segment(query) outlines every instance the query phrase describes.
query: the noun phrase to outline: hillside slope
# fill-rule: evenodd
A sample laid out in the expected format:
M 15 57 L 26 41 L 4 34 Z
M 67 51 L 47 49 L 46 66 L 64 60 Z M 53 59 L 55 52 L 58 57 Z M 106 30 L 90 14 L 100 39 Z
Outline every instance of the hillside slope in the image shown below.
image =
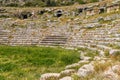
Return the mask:
M 23 6 L 29 6 L 27 7 L 32 6 L 60 6 L 65 5 L 63 6 L 67 5 L 70 5 L 76 3 L 76 2 L 82 4 L 96 2 L 100 1 L 98 0 L 86 0 L 88 1 L 84 0 L 0 0 L 0 5 L 3 6 L 9 6 L 13 7 L 14 5 L 14 7 Z

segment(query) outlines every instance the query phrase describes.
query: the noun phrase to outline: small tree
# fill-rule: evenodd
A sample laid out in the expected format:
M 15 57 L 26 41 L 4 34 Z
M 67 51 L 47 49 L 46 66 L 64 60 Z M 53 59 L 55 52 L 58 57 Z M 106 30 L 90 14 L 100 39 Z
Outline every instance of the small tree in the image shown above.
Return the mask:
M 39 0 L 33 0 L 35 1 L 30 1 L 26 2 L 24 6 L 29 6 L 27 7 L 34 6 L 34 7 L 37 6 L 42 6 L 40 7 L 45 6 L 45 3 Z
M 74 0 L 80 4 L 84 4 L 87 3 L 82 0 Z
M 54 0 L 47 0 L 46 3 L 47 6 L 57 6 L 58 5 L 56 1 Z

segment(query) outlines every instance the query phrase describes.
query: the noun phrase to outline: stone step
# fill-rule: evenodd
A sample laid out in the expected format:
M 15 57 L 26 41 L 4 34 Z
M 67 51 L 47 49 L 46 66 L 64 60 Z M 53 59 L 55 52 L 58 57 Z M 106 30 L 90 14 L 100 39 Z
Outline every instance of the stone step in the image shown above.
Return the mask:
M 61 39 L 56 38 L 58 39 L 53 38 L 55 39 L 51 38 L 47 39 L 46 38 L 42 41 L 66 41 L 68 39 L 62 39 L 60 38 Z
M 59 35 L 54 35 L 50 36 L 46 36 L 40 43 L 40 45 L 49 45 L 53 46 L 56 45 L 54 46 L 58 45 L 62 45 L 66 44 L 67 40 L 67 37 Z
M 46 38 L 55 38 L 53 37 L 58 38 L 65 38 L 67 37 L 63 36 L 59 35 L 61 36 L 55 35 L 51 36 L 46 36 Z
M 43 41 L 40 43 L 48 43 L 59 44 L 65 44 L 67 42 L 63 41 Z
M 38 45 L 50 46 L 65 46 L 65 44 L 59 44 L 47 43 L 41 43 Z

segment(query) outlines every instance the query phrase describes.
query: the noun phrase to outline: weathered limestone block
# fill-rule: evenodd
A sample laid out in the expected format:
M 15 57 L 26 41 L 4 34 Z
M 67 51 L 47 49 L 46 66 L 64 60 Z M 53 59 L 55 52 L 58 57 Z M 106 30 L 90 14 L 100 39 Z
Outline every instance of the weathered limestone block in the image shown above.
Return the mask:
M 77 73 L 78 76 L 80 77 L 84 77 L 94 72 L 94 66 L 91 64 L 87 64 L 85 65 L 84 65 L 80 68 L 79 69 Z
M 58 73 L 46 73 L 42 75 L 41 74 L 40 80 L 59 80 L 60 74 Z
M 120 72 L 120 65 L 116 65 L 111 67 L 106 71 L 104 72 L 103 77 L 110 80 L 119 80 L 120 76 L 119 78 Z
M 26 19 L 32 16 L 32 12 L 26 11 L 21 11 L 23 12 L 19 12 L 14 14 L 16 18 L 17 17 L 21 19 Z
M 89 28 L 100 27 L 102 25 L 98 23 L 91 23 L 84 25 L 85 28 Z
M 81 64 L 77 63 L 76 63 L 69 65 L 64 68 L 67 69 L 68 69 L 79 66 Z
M 2 8 L 0 8 L 0 13 L 4 13 L 7 12 L 6 9 Z
M 68 70 L 61 71 L 60 75 L 61 77 L 66 76 L 70 76 L 76 72 L 74 69 L 66 69 Z
M 86 14 L 86 16 L 91 16 L 95 14 L 93 9 L 92 8 L 88 8 L 90 9 L 87 9 Z
M 99 56 L 95 56 L 93 60 L 98 61 L 103 60 L 107 60 L 107 58 L 104 58 Z
M 71 77 L 69 76 L 65 76 L 67 77 L 64 77 L 58 80 L 75 80 Z
M 118 11 L 119 11 L 119 7 L 120 8 L 118 3 L 112 3 L 114 4 L 109 4 L 107 7 L 107 13 Z
M 113 50 L 115 49 L 109 51 L 109 53 L 110 55 L 115 56 L 119 54 L 120 54 L 120 50 Z

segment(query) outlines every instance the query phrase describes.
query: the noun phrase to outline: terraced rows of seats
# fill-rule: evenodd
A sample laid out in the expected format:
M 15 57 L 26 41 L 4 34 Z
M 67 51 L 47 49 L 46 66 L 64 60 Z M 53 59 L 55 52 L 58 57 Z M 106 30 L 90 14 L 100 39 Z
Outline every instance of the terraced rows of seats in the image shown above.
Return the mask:
M 112 19 L 110 22 L 110 24 L 105 23 L 101 23 L 97 22 L 94 24 L 98 23 L 103 26 L 99 27 L 95 27 L 90 29 L 86 28 L 82 28 L 84 27 L 84 24 L 90 24 L 92 23 L 88 22 L 85 23 L 86 18 L 82 23 L 81 19 L 77 18 L 76 18 L 72 20 L 68 19 L 69 21 L 66 23 L 61 23 L 63 22 L 59 19 L 56 19 L 59 21 L 52 21 L 54 22 L 48 21 L 47 21 L 43 24 L 39 21 L 36 20 L 34 23 L 34 21 L 26 20 L 22 23 L 24 23 L 26 27 L 22 26 L 24 25 L 19 25 L 21 24 L 22 20 L 18 20 L 19 24 L 17 25 L 15 24 L 17 23 L 17 19 L 15 22 L 14 19 L 1 19 L 0 22 L 0 44 L 9 45 L 42 45 L 57 46 L 61 45 L 67 47 L 86 47 L 91 49 L 100 51 L 101 54 L 103 54 L 104 50 L 108 50 L 113 49 L 109 47 L 109 44 L 120 45 L 120 22 L 119 24 L 120 20 L 118 18 L 114 18 L 117 20 Z M 109 15 L 109 16 L 113 16 L 114 13 L 110 14 Z M 78 24 L 74 22 L 79 22 L 79 20 L 81 24 Z M 48 27 L 42 29 L 41 26 L 44 27 L 42 26 Z M 15 26 L 11 26 L 11 24 L 16 25 L 17 26 Z M 23 27 L 21 28 L 20 26 L 21 26 Z
M 0 32 L 0 44 L 5 45 L 13 45 L 11 46 L 20 45 L 43 45 L 56 46 L 54 45 L 58 46 L 63 45 L 61 46 L 65 45 L 66 41 L 67 43 L 67 38 L 69 34 L 67 31 L 66 26 L 58 27 L 50 27 L 43 29 L 40 27 L 36 28 L 32 28 L 29 26 L 30 27 L 25 28 L 27 27 L 19 28 L 13 28 L 9 27 L 5 29 L 2 27 L 1 26 Z M 2 26 L 7 25 L 11 25 L 7 23 L 5 23 L 7 22 L 3 23 L 1 22 L 3 24 Z M 11 23 L 15 23 L 13 22 L 11 21 Z
M 103 26 L 99 28 L 91 29 L 81 29 L 78 33 L 73 36 L 71 36 L 71 38 L 68 43 L 69 46 L 76 47 L 82 47 L 86 48 L 84 47 L 91 49 L 99 51 L 101 55 L 104 55 L 104 51 L 107 50 L 113 50 L 112 47 L 108 46 L 110 45 L 111 45 L 111 44 L 120 46 L 120 26 L 119 21 L 120 23 L 119 19 L 118 22 L 114 25 L 110 24 L 112 25 Z
M 44 44 L 48 45 L 49 44 L 53 45 L 60 44 L 66 44 L 67 46 L 76 47 L 86 46 L 87 47 L 93 46 L 102 45 L 106 46 L 110 44 L 119 44 L 120 40 L 120 29 L 119 25 L 120 27 L 119 20 L 115 26 L 110 25 L 99 27 L 101 28 L 89 29 L 81 29 L 81 27 L 79 27 L 75 26 L 74 29 L 78 29 L 78 31 L 77 32 L 71 31 L 69 30 L 70 26 L 65 26 L 49 28 L 49 30 L 42 31 L 40 28 L 40 30 L 38 29 L 26 29 L 19 31 L 21 30 L 19 30 L 15 32 L 13 32 L 9 30 L 0 29 L 0 44 L 4 44 L 17 45 L 40 45 Z M 44 34 L 45 33 L 47 34 Z M 55 36 L 52 36 L 53 35 Z
M 24 32 L 19 32 L 19 31 L 18 32 L 13 32 L 9 30 L 0 30 L 0 44 L 2 44 L 2 45 L 12 45 L 12 46 L 15 46 L 15 45 L 35 45 L 39 43 L 39 40 L 40 38 L 39 38 L 41 35 L 39 35 L 37 36 L 37 35 L 36 36 L 33 36 L 33 35 L 29 34 L 28 31 L 25 34 Z M 39 34 L 41 34 L 40 32 Z M 28 33 L 28 34 L 27 34 Z

